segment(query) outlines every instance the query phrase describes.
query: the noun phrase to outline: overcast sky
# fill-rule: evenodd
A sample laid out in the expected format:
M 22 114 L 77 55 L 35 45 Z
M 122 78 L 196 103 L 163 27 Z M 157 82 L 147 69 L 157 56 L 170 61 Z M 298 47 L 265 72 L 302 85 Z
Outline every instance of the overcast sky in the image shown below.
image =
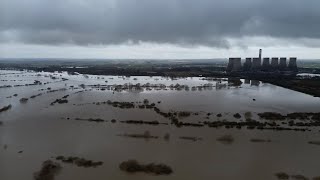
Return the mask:
M 230 56 L 256 56 L 259 48 L 264 48 L 264 56 L 296 56 L 300 58 L 320 58 L 320 0 L 314 0 L 0 0 L 0 57 L 18 57 L 39 58 L 43 57 L 60 58 L 153 58 L 157 59 L 166 58 L 226 58 Z

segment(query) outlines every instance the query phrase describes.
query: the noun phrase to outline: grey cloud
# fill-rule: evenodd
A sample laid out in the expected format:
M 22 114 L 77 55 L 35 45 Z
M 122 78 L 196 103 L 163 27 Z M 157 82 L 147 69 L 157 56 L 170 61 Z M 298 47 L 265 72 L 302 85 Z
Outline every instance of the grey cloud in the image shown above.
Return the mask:
M 211 0 L 94 0 L 30 0 L 26 1 L 16 0 L 0 0 L 0 42 L 15 41 L 33 44 L 76 44 L 80 45 L 101 44 L 121 44 L 129 41 L 135 43 L 144 42 L 167 43 L 188 46 L 201 45 L 226 48 L 230 46 L 227 38 L 238 38 L 254 36 L 268 36 L 275 38 L 295 39 L 300 38 L 320 39 L 320 0 L 314 0 L 225 0 L 221 1 Z

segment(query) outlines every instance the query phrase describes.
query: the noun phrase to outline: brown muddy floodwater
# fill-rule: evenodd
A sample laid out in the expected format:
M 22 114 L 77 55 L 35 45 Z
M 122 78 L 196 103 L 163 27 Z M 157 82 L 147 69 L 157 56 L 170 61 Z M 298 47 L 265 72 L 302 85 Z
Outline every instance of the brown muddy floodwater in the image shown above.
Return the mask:
M 222 180 L 277 180 L 275 173 L 284 172 L 290 176 L 302 175 L 311 179 L 320 175 L 320 145 L 307 143 L 311 141 L 320 142 L 320 126 L 295 126 L 291 128 L 305 128 L 305 131 L 248 128 L 244 125 L 241 129 L 232 126 L 210 127 L 204 123 L 220 121 L 247 122 L 246 118 L 261 122 L 276 123 L 278 127 L 288 127 L 288 120 L 265 120 L 259 118 L 258 113 L 265 112 L 275 112 L 283 114 L 298 112 L 320 112 L 320 99 L 304 94 L 262 82 L 243 80 L 241 85 L 237 86 L 226 79 L 209 79 L 201 77 L 171 79 L 163 77 L 132 77 L 77 75 L 69 75 L 65 73 L 38 73 L 22 71 L 1 71 L 0 72 L 0 108 L 11 105 L 9 109 L 0 113 L 0 180 L 33 180 L 35 172 L 40 171 L 42 162 L 49 160 L 60 163 L 62 168 L 55 176 L 55 180 L 86 180 L 90 179 L 101 180 L 126 180 L 158 179 L 173 180 L 215 179 Z M 132 158 L 144 164 L 153 163 L 162 163 L 171 167 L 174 173 L 167 175 L 156 175 L 145 173 L 128 173 L 120 170 L 119 164 Z M 96 167 L 82 167 L 69 163 L 62 163 L 53 157 L 61 156 L 74 156 L 95 161 L 101 161 L 104 163 Z M 154 106 L 164 113 L 175 112 L 179 122 L 201 124 L 201 127 L 187 126 L 177 126 L 171 123 L 171 119 L 160 114 L 153 110 Z M 154 125 L 150 124 L 122 123 L 127 120 L 155 121 L 161 123 Z M 127 102 L 130 106 L 122 107 L 112 105 L 116 102 Z M 225 139 L 226 135 L 234 140 L 222 142 L 216 139 Z M 145 104 L 153 104 L 151 108 L 138 108 Z M 20 102 L 21 98 L 28 98 L 27 102 Z M 153 138 L 144 137 L 145 132 Z M 293 122 L 306 122 L 297 119 Z M 233 116 L 238 112 L 241 117 Z

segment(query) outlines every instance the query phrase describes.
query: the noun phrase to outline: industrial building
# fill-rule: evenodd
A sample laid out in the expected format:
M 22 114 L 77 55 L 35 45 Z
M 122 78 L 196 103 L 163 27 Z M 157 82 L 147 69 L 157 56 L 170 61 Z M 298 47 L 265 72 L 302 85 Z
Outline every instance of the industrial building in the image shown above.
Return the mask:
M 242 66 L 240 57 L 229 58 L 229 62 L 227 68 L 227 72 L 254 72 L 263 71 L 267 72 L 278 71 L 290 71 L 294 72 L 298 71 L 297 64 L 297 58 L 295 57 L 290 57 L 287 65 L 287 58 L 285 57 L 279 57 L 281 58 L 276 57 L 272 57 L 270 63 L 270 58 L 268 57 L 262 57 L 262 49 L 260 49 L 259 52 L 259 57 L 252 57 L 254 58 L 249 57 L 245 58 L 245 61 Z

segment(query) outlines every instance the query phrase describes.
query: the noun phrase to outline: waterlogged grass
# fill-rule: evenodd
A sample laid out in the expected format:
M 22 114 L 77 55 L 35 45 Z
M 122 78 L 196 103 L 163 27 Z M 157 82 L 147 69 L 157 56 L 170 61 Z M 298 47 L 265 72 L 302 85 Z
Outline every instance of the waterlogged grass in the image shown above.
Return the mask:
M 217 137 L 217 141 L 221 142 L 223 144 L 229 145 L 233 143 L 234 141 L 234 140 L 233 136 L 229 135 L 225 135 L 223 136 L 222 136 L 218 138 Z
M 130 173 L 135 173 L 140 172 L 149 173 L 157 175 L 168 175 L 172 173 L 173 173 L 173 171 L 171 167 L 167 165 L 161 163 L 159 164 L 152 163 L 148 164 L 140 164 L 138 161 L 134 160 L 123 161 L 119 166 L 120 170 Z

